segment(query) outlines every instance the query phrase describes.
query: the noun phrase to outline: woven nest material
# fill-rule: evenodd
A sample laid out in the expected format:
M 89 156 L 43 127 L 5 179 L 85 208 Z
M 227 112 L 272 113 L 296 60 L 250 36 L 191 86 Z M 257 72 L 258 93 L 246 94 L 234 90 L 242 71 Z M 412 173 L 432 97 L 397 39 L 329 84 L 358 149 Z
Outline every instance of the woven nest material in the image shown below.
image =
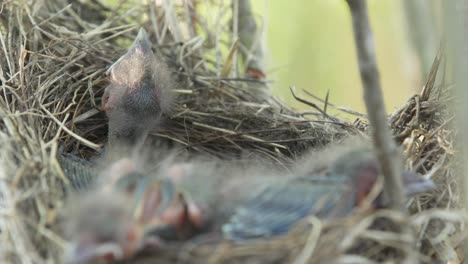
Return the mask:
M 186 148 L 189 152 L 224 158 L 238 157 L 245 153 L 288 167 L 301 154 L 308 150 L 321 148 L 351 134 L 367 133 L 366 117 L 352 123 L 318 111 L 306 116 L 287 107 L 269 94 L 268 83 L 244 78 L 229 67 L 233 61 L 229 25 L 229 5 L 220 5 L 214 31 L 208 28 L 208 22 L 189 5 L 163 1 L 160 5 L 122 2 L 112 9 L 95 0 L 87 2 L 58 0 L 29 2 L 12 0 L 0 3 L 0 79 L 1 85 L 0 108 L 0 139 L 2 146 L 0 153 L 0 257 L 7 263 L 28 263 L 61 262 L 66 242 L 57 223 L 65 196 L 60 187 L 66 180 L 55 158 L 59 150 L 88 159 L 97 154 L 107 140 L 107 121 L 100 106 L 100 100 L 107 82 L 105 71 L 123 53 L 141 25 L 147 29 L 158 53 L 166 60 L 179 84 L 174 110 L 166 117 L 160 129 L 151 132 L 151 140 L 168 142 Z M 439 186 L 437 191 L 419 197 L 408 202 L 412 215 L 409 219 L 397 212 L 356 213 L 344 219 L 329 221 L 310 218 L 285 237 L 239 245 L 226 242 L 214 243 L 199 241 L 170 245 L 156 252 L 145 253 L 137 259 L 142 263 L 175 263 L 315 263 L 381 261 L 399 262 L 414 253 L 407 243 L 417 242 L 418 256 L 424 263 L 434 259 L 447 261 L 458 259 L 457 251 L 465 218 L 463 214 L 448 210 L 459 208 L 459 191 L 455 182 L 452 115 L 445 105 L 452 100 L 442 66 L 443 58 L 439 55 L 434 64 L 430 77 L 421 94 L 413 97 L 388 119 L 394 134 L 408 156 L 406 164 L 409 168 L 433 179 Z M 402 234 L 399 226 L 410 224 L 416 231 L 415 237 Z M 310 95 L 307 100 L 315 100 L 314 105 L 334 106 Z

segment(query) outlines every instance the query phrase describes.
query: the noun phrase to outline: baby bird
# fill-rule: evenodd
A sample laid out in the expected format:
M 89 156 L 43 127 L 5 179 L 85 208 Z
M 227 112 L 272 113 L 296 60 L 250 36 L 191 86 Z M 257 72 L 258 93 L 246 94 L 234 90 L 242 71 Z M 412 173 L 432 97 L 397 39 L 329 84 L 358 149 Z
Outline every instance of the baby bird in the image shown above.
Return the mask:
M 381 175 L 376 158 L 369 149 L 358 149 L 342 153 L 329 167 L 324 175 L 313 175 L 289 176 L 260 173 L 253 171 L 237 171 L 231 176 L 227 175 L 230 170 L 225 167 L 207 166 L 207 164 L 175 164 L 167 170 L 165 174 L 181 191 L 186 210 L 179 216 L 177 225 L 172 225 L 179 234 L 182 222 L 191 227 L 192 231 L 211 229 L 212 230 L 221 230 L 225 238 L 238 241 L 286 234 L 295 224 L 309 215 L 314 215 L 320 218 L 340 217 L 349 214 L 355 208 L 361 206 L 373 189 Z M 402 175 L 405 186 L 405 191 L 408 196 L 432 190 L 435 186 L 433 182 L 413 173 L 406 172 Z M 370 203 L 373 208 L 381 208 L 388 205 L 385 197 L 380 190 L 374 200 Z
M 97 192 L 80 198 L 68 212 L 66 226 L 67 235 L 72 238 L 72 242 L 66 256 L 68 263 L 87 263 L 100 261 L 105 263 L 109 263 L 113 261 L 128 258 L 143 247 L 143 230 L 135 221 L 132 216 L 132 211 L 125 196 L 115 192 L 111 193 L 107 192 Z
M 381 176 L 377 160 L 369 149 L 359 148 L 345 151 L 336 157 L 323 174 L 292 176 L 283 175 L 251 167 L 242 168 L 221 162 L 209 162 L 173 163 L 159 172 L 160 177 L 165 177 L 170 180 L 160 189 L 153 189 L 153 191 L 174 194 L 174 202 L 165 210 L 171 212 L 171 217 L 163 219 L 157 214 L 152 215 L 152 224 L 146 225 L 152 234 L 165 239 L 185 239 L 208 230 L 222 232 L 225 238 L 238 241 L 286 234 L 297 223 L 309 215 L 314 215 L 320 218 L 340 217 L 348 214 L 355 208 L 363 205 Z M 405 192 L 409 196 L 435 189 L 434 183 L 414 173 L 406 172 L 402 175 L 405 186 Z M 373 208 L 382 208 L 388 204 L 380 189 L 378 194 L 370 204 Z M 163 191 L 164 187 L 173 191 Z
M 106 113 L 109 119 L 109 145 L 118 144 L 116 143 L 133 145 L 139 141 L 144 139 L 146 133 L 154 127 L 158 121 L 162 113 L 168 112 L 172 101 L 172 94 L 171 89 L 175 86 L 168 68 L 162 60 L 156 57 L 151 48 L 152 45 L 143 27 L 139 32 L 134 42 L 126 54 L 121 57 L 109 68 L 108 73 L 110 77 L 110 83 L 105 90 L 102 100 L 102 106 Z
M 74 196 L 70 197 L 66 219 L 66 230 L 71 241 L 70 250 L 67 256 L 68 263 L 93 263 L 98 260 L 107 263 L 118 260 L 128 259 L 147 247 L 154 247 L 160 244 L 158 237 L 150 234 L 153 226 L 162 229 L 168 223 L 177 226 L 177 217 L 182 214 L 184 202 L 178 199 L 173 184 L 169 182 L 167 178 L 160 179 L 149 174 L 144 174 L 140 169 L 137 162 L 127 158 L 116 161 L 102 171 L 94 188 L 89 189 L 87 193 L 79 193 Z
M 72 191 L 84 191 L 91 187 L 94 183 L 97 177 L 98 173 L 93 163 L 68 153 L 61 153 L 57 155 L 57 160 L 63 172 L 69 181 L 70 185 Z M 64 189 L 68 191 L 67 188 Z M 69 186 L 64 186 L 65 187 Z
M 169 112 L 173 97 L 174 82 L 166 65 L 161 59 L 157 58 L 151 49 L 152 45 L 144 29 L 142 28 L 127 53 L 118 59 L 108 70 L 110 83 L 106 88 L 102 100 L 102 106 L 109 119 L 108 144 L 104 151 L 98 158 L 107 162 L 114 160 L 122 154 L 138 150 L 138 144 L 145 140 L 147 133 L 154 128 L 163 113 Z M 69 179 L 73 188 L 78 190 L 88 188 L 93 185 L 97 177 L 97 168 L 94 164 L 70 155 L 58 155 L 57 158 L 65 174 Z
M 377 161 L 373 153 L 368 149 L 357 149 L 343 153 L 328 168 L 325 176 L 304 176 L 289 180 L 282 183 L 269 186 L 260 192 L 245 204 L 238 208 L 227 224 L 223 225 L 223 231 L 226 237 L 233 240 L 242 240 L 286 234 L 297 222 L 309 215 L 313 215 L 322 218 L 341 217 L 351 213 L 354 208 L 361 206 L 376 185 L 381 176 Z M 402 175 L 404 183 L 405 192 L 408 197 L 433 190 L 435 186 L 433 182 L 413 173 L 406 172 Z M 372 208 L 382 208 L 389 205 L 380 189 L 377 196 L 371 203 Z
M 78 225 L 82 230 L 74 229 L 75 255 L 80 260 L 80 249 L 89 247 L 81 245 L 83 241 L 92 245 L 92 252 L 83 255 L 99 257 L 112 255 L 114 259 L 132 257 L 148 244 L 157 245 L 162 241 L 185 240 L 201 233 L 209 232 L 234 241 L 242 241 L 284 235 L 307 216 L 312 215 L 322 218 L 340 217 L 347 215 L 370 199 L 369 193 L 377 193 L 376 198 L 368 202 L 374 208 L 386 207 L 386 201 L 380 190 L 372 192 L 381 176 L 377 161 L 372 152 L 367 149 L 355 149 L 340 154 L 329 166 L 323 174 L 293 176 L 276 173 L 249 165 L 245 166 L 217 161 L 197 161 L 185 163 L 166 161 L 154 176 L 139 172 L 131 160 L 120 160 L 109 169 L 112 180 L 107 181 L 113 187 L 105 189 L 107 193 L 115 193 L 124 197 L 125 202 L 117 202 L 115 207 L 121 206 L 121 219 L 105 226 L 91 228 L 90 232 L 82 225 Z M 432 182 L 417 174 L 403 173 L 407 196 L 432 190 L 435 186 Z M 78 218 L 89 217 L 85 212 L 94 211 L 85 207 L 103 207 L 101 213 L 108 215 L 107 219 L 113 219 L 116 213 L 108 212 L 112 207 L 97 202 L 83 205 Z M 112 238 L 119 254 L 110 254 L 94 250 L 107 241 L 109 232 L 116 235 Z M 129 241 L 119 239 L 127 234 L 131 234 Z M 81 223 L 89 220 L 74 220 Z M 129 205 L 131 209 L 125 209 L 125 205 Z M 106 221 L 93 221 L 99 224 Z M 99 232 L 104 227 L 104 233 Z M 89 233 L 95 235 L 82 235 Z

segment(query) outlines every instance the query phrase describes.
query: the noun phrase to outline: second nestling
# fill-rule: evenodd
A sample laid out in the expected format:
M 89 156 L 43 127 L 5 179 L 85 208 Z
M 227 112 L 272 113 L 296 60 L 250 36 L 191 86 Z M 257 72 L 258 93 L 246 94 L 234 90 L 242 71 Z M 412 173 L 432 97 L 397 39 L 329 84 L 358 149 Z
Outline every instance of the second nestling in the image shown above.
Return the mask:
M 152 52 L 152 45 L 144 29 L 140 29 L 139 33 L 128 51 L 122 56 L 108 69 L 109 83 L 105 90 L 102 100 L 102 107 L 109 119 L 108 146 L 112 149 L 111 153 L 127 153 L 134 150 L 136 145 L 144 140 L 150 130 L 154 129 L 160 120 L 162 114 L 166 114 L 170 111 L 174 95 L 173 90 L 175 84 L 166 64 Z M 95 180 L 97 168 L 94 163 L 88 162 L 72 155 L 59 155 L 58 159 L 73 187 L 82 189 L 89 188 Z M 116 158 L 104 155 L 109 161 Z
M 109 68 L 108 73 L 110 77 L 110 84 L 106 88 L 102 100 L 102 106 L 106 113 L 109 119 L 109 130 L 108 135 L 109 145 L 120 144 L 133 145 L 144 139 L 149 130 L 153 129 L 159 120 L 162 114 L 169 112 L 172 101 L 174 82 L 168 69 L 164 62 L 154 54 L 151 48 L 152 45 L 144 29 L 141 28 L 134 42 L 126 54 L 121 57 Z
M 133 161 L 126 159 L 118 161 L 110 167 L 100 190 L 110 195 L 106 200 L 113 200 L 113 194 L 117 198 L 122 194 L 128 198 L 126 203 L 131 205 L 130 214 L 126 213 L 124 203 L 121 208 L 108 205 L 108 201 L 97 199 L 87 205 L 75 207 L 80 209 L 69 220 L 73 248 L 70 257 L 73 262 L 97 259 L 110 255 L 112 260 L 130 258 L 149 245 L 154 246 L 161 242 L 173 240 L 184 240 L 201 233 L 240 242 L 255 239 L 263 239 L 286 234 L 298 223 L 309 215 L 313 215 L 322 219 L 346 216 L 357 207 L 382 208 L 389 204 L 380 189 L 376 197 L 369 197 L 381 177 L 377 162 L 372 152 L 365 147 L 337 153 L 332 156 L 325 175 L 308 174 L 290 175 L 279 175 L 267 170 L 261 170 L 256 166 L 242 168 L 221 162 L 207 162 L 175 163 L 170 160 L 160 168 L 156 176 L 138 172 L 139 168 Z M 433 182 L 413 173 L 404 173 L 403 177 L 407 196 L 429 191 L 435 188 Z M 102 212 L 109 211 L 107 219 L 111 219 L 115 209 L 119 214 L 120 220 L 111 225 L 101 221 L 91 221 L 85 212 L 97 210 L 93 207 L 99 207 Z M 127 238 L 116 236 L 124 230 Z M 114 229 L 113 236 L 107 236 L 109 229 Z M 106 251 L 109 247 L 120 254 Z M 87 197 L 94 197 L 93 192 Z

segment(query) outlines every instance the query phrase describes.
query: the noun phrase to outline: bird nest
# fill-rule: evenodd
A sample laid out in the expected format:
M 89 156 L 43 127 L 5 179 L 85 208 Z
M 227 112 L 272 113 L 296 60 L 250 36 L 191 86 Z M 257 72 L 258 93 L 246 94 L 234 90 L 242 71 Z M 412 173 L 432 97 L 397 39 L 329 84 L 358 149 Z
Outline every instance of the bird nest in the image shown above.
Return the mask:
M 286 167 L 290 166 L 298 156 L 310 149 L 318 149 L 352 134 L 366 134 L 368 125 L 364 116 L 352 123 L 326 113 L 327 108 L 342 109 L 311 95 L 297 100 L 311 106 L 313 111 L 298 113 L 271 96 L 266 81 L 242 77 L 237 58 L 238 45 L 233 45 L 229 5 L 219 5 L 213 26 L 187 1 L 152 1 L 148 4 L 120 1 L 117 6 L 110 8 L 97 1 L 27 1 L 11 0 L 0 3 L 0 88 L 0 138 L 2 146 L 0 153 L 0 255 L 6 263 L 31 263 L 60 262 L 66 245 L 59 222 L 65 196 L 62 186 L 67 181 L 56 159 L 57 152 L 62 151 L 88 159 L 98 153 L 107 140 L 107 121 L 100 106 L 100 100 L 107 82 L 105 73 L 111 63 L 124 53 L 141 25 L 147 29 L 158 53 L 169 65 L 178 84 L 173 110 L 150 136 L 151 140 L 180 146 L 191 152 L 227 159 L 245 154 Z M 388 119 L 393 133 L 407 155 L 406 165 L 411 169 L 431 178 L 437 183 L 438 189 L 408 201 L 411 217 L 388 209 L 371 213 L 362 209 L 343 219 L 325 220 L 310 217 L 284 237 L 242 244 L 197 240 L 166 245 L 156 252 L 144 252 L 137 260 L 142 262 L 180 263 L 309 263 L 393 261 L 398 263 L 404 259 L 418 258 L 425 263 L 435 259 L 450 261 L 460 259 L 456 251 L 462 238 L 464 215 L 458 212 L 460 197 L 456 182 L 453 140 L 452 115 L 446 104 L 452 100 L 444 73 L 443 59 L 440 54 L 436 59 L 428 81 L 421 93 L 410 98 L 406 104 Z M 409 232 L 401 226 L 412 227 Z

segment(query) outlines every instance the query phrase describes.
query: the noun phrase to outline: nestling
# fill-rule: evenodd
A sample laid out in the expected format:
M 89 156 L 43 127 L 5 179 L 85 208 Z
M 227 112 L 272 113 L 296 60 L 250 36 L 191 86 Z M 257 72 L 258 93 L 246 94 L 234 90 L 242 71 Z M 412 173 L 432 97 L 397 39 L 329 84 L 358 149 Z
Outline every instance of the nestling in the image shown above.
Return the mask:
M 119 58 L 108 70 L 110 82 L 104 93 L 102 100 L 102 106 L 106 113 L 109 119 L 109 144 L 120 143 L 134 144 L 139 141 L 144 139 L 146 133 L 156 125 L 162 114 L 169 111 L 172 100 L 172 90 L 175 86 L 168 68 L 165 63 L 152 52 L 152 45 L 143 27 L 139 32 L 134 42 L 126 54 Z

